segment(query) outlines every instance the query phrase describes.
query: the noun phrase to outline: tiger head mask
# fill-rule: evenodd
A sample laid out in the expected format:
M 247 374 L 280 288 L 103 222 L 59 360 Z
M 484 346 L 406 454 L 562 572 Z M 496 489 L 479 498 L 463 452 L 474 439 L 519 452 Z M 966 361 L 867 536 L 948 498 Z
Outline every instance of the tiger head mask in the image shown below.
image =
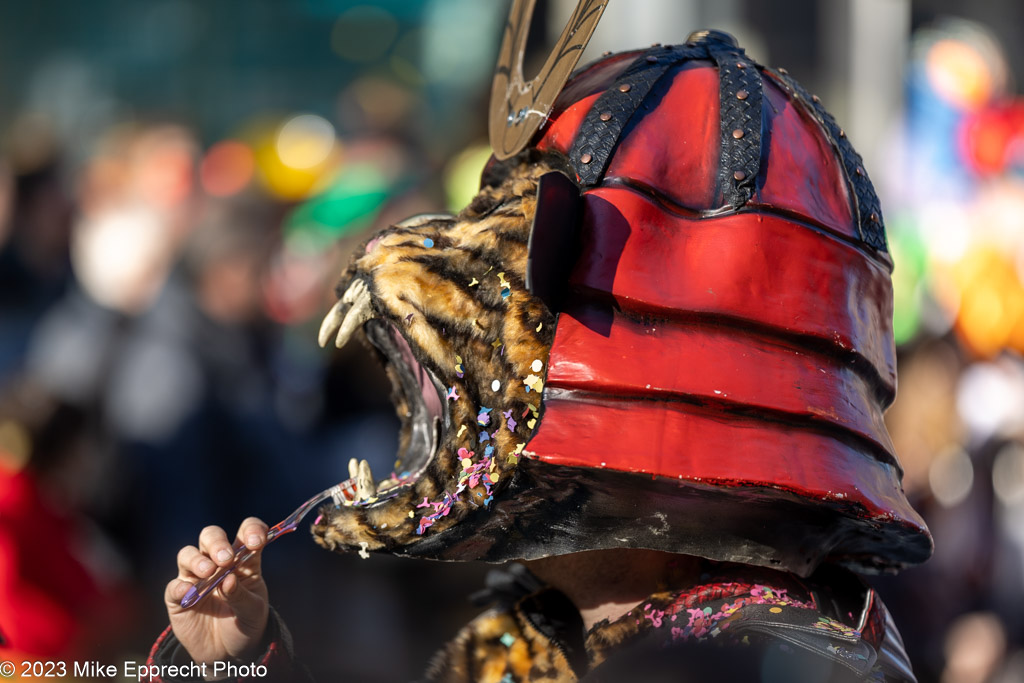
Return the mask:
M 365 465 L 354 467 L 357 496 L 346 504 L 326 507 L 312 530 L 319 543 L 340 551 L 364 549 L 443 559 L 525 559 L 600 548 L 649 548 L 786 569 L 806 576 L 826 558 L 865 571 L 889 570 L 926 560 L 932 546 L 927 530 L 902 493 L 900 468 L 881 417 L 895 390 L 895 367 L 891 325 L 891 269 L 877 200 L 858 157 L 831 116 L 787 74 L 757 65 L 725 34 L 701 31 L 684 44 L 611 55 L 581 70 L 546 104 L 553 76 L 524 84 L 514 64 L 525 2 L 515 1 L 494 92 L 534 93 L 526 104 L 500 95 L 491 115 L 493 158 L 478 196 L 459 215 L 414 218 L 379 232 L 354 258 L 338 288 L 339 301 L 324 321 L 320 343 L 365 338 L 385 365 L 403 424 L 395 473 L 377 480 Z M 577 39 L 596 19 L 604 2 L 583 0 L 565 32 Z

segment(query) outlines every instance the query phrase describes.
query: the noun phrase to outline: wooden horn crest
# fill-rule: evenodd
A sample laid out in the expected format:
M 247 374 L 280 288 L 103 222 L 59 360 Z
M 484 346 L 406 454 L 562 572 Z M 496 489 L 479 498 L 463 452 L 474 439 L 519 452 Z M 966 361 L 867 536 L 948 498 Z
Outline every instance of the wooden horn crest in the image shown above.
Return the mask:
M 492 86 L 489 116 L 489 136 L 494 155 L 499 160 L 507 159 L 525 148 L 546 118 L 556 98 L 578 62 L 600 19 L 608 0 L 580 0 L 551 53 L 536 77 L 526 82 L 523 73 L 523 57 L 535 0 L 513 0 L 505 30 Z

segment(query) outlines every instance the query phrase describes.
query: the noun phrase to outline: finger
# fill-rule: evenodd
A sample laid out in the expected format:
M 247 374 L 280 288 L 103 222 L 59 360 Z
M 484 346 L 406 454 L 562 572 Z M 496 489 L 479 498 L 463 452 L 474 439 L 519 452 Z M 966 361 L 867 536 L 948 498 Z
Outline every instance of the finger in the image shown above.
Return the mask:
M 225 578 L 218 588 L 219 591 L 234 613 L 240 624 L 252 629 L 262 631 L 267 618 L 267 604 L 264 598 L 248 589 L 238 577 L 232 575 Z
M 177 578 L 170 581 L 165 588 L 165 592 L 164 597 L 169 613 L 175 613 L 182 610 L 181 601 L 192 586 L 190 582 Z
M 258 549 L 264 545 L 269 529 L 268 525 L 258 518 L 254 517 L 249 517 L 241 523 L 236 539 L 251 549 Z
M 234 550 L 228 540 L 227 535 L 221 527 L 215 526 L 207 526 L 201 532 L 199 538 L 199 549 L 213 560 L 217 564 L 221 566 L 229 565 L 234 557 Z
M 261 571 L 261 551 L 265 544 L 269 529 L 263 521 L 255 517 L 250 517 L 243 521 L 238 530 L 236 546 L 243 544 L 254 551 L 254 555 L 235 569 L 240 576 L 247 579 L 258 577 Z
M 177 556 L 178 574 L 178 578 L 187 580 L 198 577 L 203 579 L 213 573 L 215 566 L 213 562 L 195 546 L 187 546 L 180 549 Z

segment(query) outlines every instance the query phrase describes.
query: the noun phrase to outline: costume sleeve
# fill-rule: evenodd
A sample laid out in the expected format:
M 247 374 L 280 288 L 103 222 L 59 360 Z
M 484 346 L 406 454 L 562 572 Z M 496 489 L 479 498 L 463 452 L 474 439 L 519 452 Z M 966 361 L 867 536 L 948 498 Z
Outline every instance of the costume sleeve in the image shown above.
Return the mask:
M 259 681 L 263 683 L 312 683 L 312 679 L 305 667 L 295 660 L 291 635 L 277 612 L 271 607 L 262 655 L 251 663 L 225 665 L 225 671 L 216 672 L 221 677 L 214 680 L 238 681 Z M 168 626 L 153 645 L 146 664 L 155 673 L 151 683 L 170 683 L 204 681 L 203 674 Z M 212 676 L 214 672 L 212 666 L 206 666 L 206 673 Z

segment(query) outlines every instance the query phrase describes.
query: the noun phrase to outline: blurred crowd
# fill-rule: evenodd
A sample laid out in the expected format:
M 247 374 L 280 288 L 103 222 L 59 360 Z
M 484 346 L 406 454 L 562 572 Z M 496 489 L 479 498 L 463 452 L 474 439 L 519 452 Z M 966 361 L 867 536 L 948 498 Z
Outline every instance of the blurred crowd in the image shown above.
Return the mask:
M 366 458 L 379 470 L 389 468 L 397 448 L 397 424 L 384 375 L 358 346 L 330 354 L 315 346 L 320 317 L 333 303 L 333 286 L 354 247 L 370 232 L 412 214 L 446 208 L 443 174 L 410 142 L 356 108 L 359 89 L 374 91 L 373 103 L 397 113 L 413 100 L 397 85 L 366 80 L 354 85 L 339 99 L 350 121 L 361 116 L 359 132 L 342 139 L 325 117 L 302 113 L 203 148 L 195 131 L 176 122 L 121 121 L 104 133 L 81 165 L 70 166 L 45 116 L 19 119 L 8 133 L 0 173 L 0 634 L 13 655 L 40 657 L 124 656 L 140 658 L 163 625 L 162 586 L 173 576 L 175 549 L 192 542 L 208 523 L 232 529 L 248 514 L 275 522 L 316 491 L 347 478 L 349 457 Z M 332 563 L 308 541 L 292 539 L 268 556 L 265 569 L 276 599 L 297 630 L 332 628 L 367 658 L 343 667 L 366 680 L 393 680 L 409 672 L 390 661 L 424 662 L 439 640 L 411 644 L 406 658 L 400 632 L 386 644 L 374 636 L 446 594 L 423 594 L 421 572 L 410 562 Z M 442 575 L 457 596 L 465 594 L 460 570 Z M 471 607 L 438 618 L 452 633 Z M 309 591 L 310 581 L 337 584 L 326 596 Z
M 486 158 L 482 108 L 470 106 L 447 147 L 425 134 L 418 116 L 430 97 L 421 80 L 400 77 L 410 66 L 391 57 L 391 77 L 370 69 L 341 88 L 332 113 L 256 117 L 216 139 L 184 120 L 120 116 L 87 141 L 68 138 L 52 111 L 26 109 L 9 118 L 0 149 L 0 650 L 5 658 L 142 657 L 165 622 L 161 594 L 174 569 L 174 553 L 209 523 L 232 529 L 248 514 L 274 523 L 310 495 L 346 477 L 349 457 L 368 458 L 376 471 L 389 469 L 397 443 L 397 425 L 384 376 L 357 346 L 328 354 L 315 346 L 316 330 L 349 254 L 369 232 L 411 214 L 463 206 Z M 936 556 L 922 567 L 874 580 L 896 616 L 922 683 L 1024 682 L 1024 327 L 1024 106 L 998 42 L 980 25 L 950 20 L 918 32 L 908 56 L 905 108 L 887 143 L 885 169 L 871 170 L 883 199 L 894 261 L 900 394 L 887 419 L 906 471 L 905 488 L 935 534 Z M 407 679 L 475 608 L 464 598 L 480 585 L 483 567 L 330 556 L 297 535 L 268 551 L 265 568 L 275 603 L 295 630 L 301 654 L 326 681 L 342 672 L 365 681 Z M 301 646 L 330 631 L 357 660 Z M 336 51 L 350 50 L 354 37 L 336 37 Z

